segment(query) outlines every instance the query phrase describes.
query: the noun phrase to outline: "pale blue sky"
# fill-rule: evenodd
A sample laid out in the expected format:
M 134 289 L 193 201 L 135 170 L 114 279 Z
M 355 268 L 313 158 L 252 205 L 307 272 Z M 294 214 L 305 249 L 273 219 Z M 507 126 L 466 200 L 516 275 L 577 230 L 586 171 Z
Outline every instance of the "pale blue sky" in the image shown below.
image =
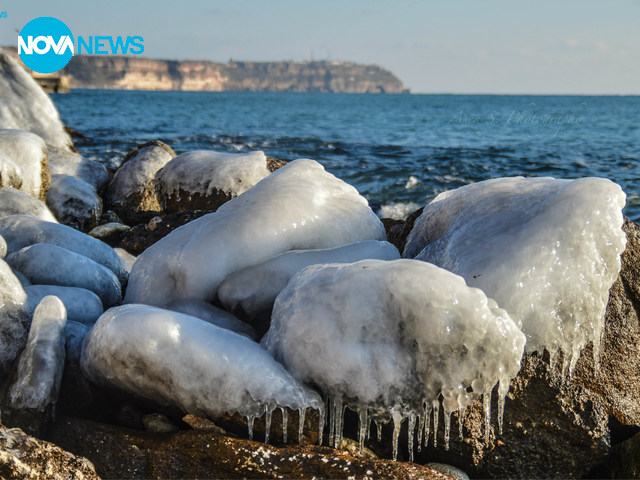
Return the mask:
M 256 0 L 108 1 L 0 0 L 0 11 L 7 11 L 8 18 L 0 20 L 0 45 L 16 43 L 15 30 L 36 16 L 54 16 L 64 21 L 75 35 L 140 35 L 144 36 L 145 56 L 156 58 L 182 58 L 226 61 L 230 58 L 248 60 L 300 60 L 330 58 L 378 64 L 393 71 L 413 92 L 498 93 L 640 94 L 640 0 L 451 0 L 447 1 L 411 0 L 384 1 L 370 0 L 328 0 L 318 1 L 286 0 Z

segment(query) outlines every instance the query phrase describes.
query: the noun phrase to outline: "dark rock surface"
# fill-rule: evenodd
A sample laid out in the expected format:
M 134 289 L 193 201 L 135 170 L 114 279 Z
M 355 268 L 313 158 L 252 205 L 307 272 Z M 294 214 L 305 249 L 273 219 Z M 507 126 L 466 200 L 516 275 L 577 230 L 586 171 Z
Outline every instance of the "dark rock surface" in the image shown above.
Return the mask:
M 387 241 L 395 246 L 401 252 L 403 252 L 408 236 L 417 218 L 422 214 L 424 207 L 421 208 L 412 213 L 404 220 L 382 219 L 387 235 Z
M 640 432 L 638 434 L 614 447 L 613 454 L 607 474 L 612 478 L 631 479 L 636 479 L 640 478 Z

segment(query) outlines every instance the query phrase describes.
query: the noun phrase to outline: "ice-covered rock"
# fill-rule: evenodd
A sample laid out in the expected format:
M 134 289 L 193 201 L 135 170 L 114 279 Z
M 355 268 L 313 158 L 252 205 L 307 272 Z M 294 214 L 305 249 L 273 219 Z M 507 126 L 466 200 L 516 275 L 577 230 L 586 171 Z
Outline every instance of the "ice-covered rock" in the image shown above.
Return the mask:
M 278 407 L 322 409 L 322 402 L 318 395 L 302 386 L 258 344 L 243 336 L 187 315 L 144 305 L 124 305 L 106 311 L 86 337 L 81 360 L 81 367 L 85 375 L 95 383 L 116 387 L 138 396 L 163 404 L 178 406 L 188 413 L 213 416 L 226 413 L 237 412 L 252 419 Z
M 77 153 L 71 152 L 49 147 L 47 149 L 49 170 L 52 176 L 57 175 L 67 175 L 90 184 L 96 192 L 100 192 L 104 187 L 108 179 L 109 175 L 106 168 L 102 164 L 86 158 Z
M 273 303 L 280 292 L 287 284 L 293 275 L 307 266 L 326 263 L 350 263 L 366 259 L 393 260 L 401 258 L 398 250 L 388 242 L 368 240 L 330 249 L 289 251 L 272 258 L 260 264 L 248 267 L 230 276 L 220 284 L 218 291 L 218 297 L 226 309 L 237 314 L 243 318 L 247 317 L 251 319 L 264 315 L 270 317 Z
M 155 176 L 154 187 L 163 210 L 170 212 L 189 210 L 201 210 L 214 211 L 226 202 L 244 192 L 271 173 L 267 168 L 267 160 L 262 150 L 243 154 L 232 154 L 201 150 L 180 154 L 164 166 Z
M 50 179 L 45 143 L 38 135 L 22 130 L 0 129 L 0 159 L 3 165 L 1 178 L 3 182 L 0 186 L 12 186 L 36 198 L 43 200 L 49 187 Z M 18 173 L 20 181 L 17 186 L 15 177 Z M 3 183 L 5 175 L 8 179 L 7 184 Z M 4 106 L 0 106 L 1 111 Z
M 170 302 L 164 307 L 169 310 L 192 316 L 222 328 L 233 331 L 239 334 L 244 335 L 252 339 L 257 339 L 256 331 L 248 324 L 240 320 L 233 315 L 206 302 L 198 299 L 178 299 Z
M 161 306 L 174 299 L 192 297 L 210 301 L 215 299 L 219 284 L 229 275 L 245 267 L 256 264 L 285 251 L 297 249 L 330 248 L 365 240 L 384 240 L 385 234 L 382 224 L 356 189 L 326 172 L 320 164 L 312 160 L 302 159 L 287 164 L 241 195 L 222 206 L 218 211 L 199 218 L 175 230 L 142 253 L 133 266 L 125 298 L 125 303 L 142 303 Z
M 409 235 L 404 255 L 433 263 L 463 276 L 469 285 L 480 288 L 520 322 L 527 336 L 527 352 L 549 350 L 552 362 L 564 351 L 565 367 L 571 372 L 582 348 L 589 342 L 594 342 L 596 359 L 603 330 L 604 316 L 610 289 L 620 270 L 620 255 L 625 248 L 626 238 L 622 230 L 625 195 L 618 185 L 606 179 L 586 178 L 572 181 L 547 178 L 526 178 L 518 177 L 485 181 L 443 193 L 427 206 Z
M 60 120 L 58 111 L 51 99 L 34 80 L 7 52 L 0 48 L 0 97 L 2 101 L 0 105 L 0 128 L 19 129 L 32 132 L 44 139 L 47 144 L 63 149 L 68 150 L 72 147 L 72 142 Z
M 104 243 L 67 226 L 44 221 L 33 217 L 22 215 L 15 215 L 0 219 L 0 234 L 6 240 L 9 252 L 15 252 L 23 248 L 34 244 L 45 243 L 61 246 L 66 249 L 87 257 L 112 271 L 118 278 L 121 283 L 125 283 L 128 275 L 123 262 L 113 249 Z
M 64 366 L 65 354 L 65 342 L 64 331 L 66 320 L 66 312 L 63 304 L 57 297 L 49 296 L 44 298 L 35 310 L 26 346 L 20 357 L 17 369 L 16 380 L 10 388 L 9 393 L 9 404 L 11 409 L 28 409 L 40 411 L 44 411 L 47 406 L 56 403 Z
M 84 288 L 53 285 L 29 285 L 24 288 L 27 295 L 27 299 L 26 306 L 30 312 L 34 312 L 36 308 L 43 298 L 47 296 L 57 296 L 63 303 L 67 313 L 67 319 L 70 321 L 92 324 L 97 320 L 104 311 L 102 303 L 99 297 L 94 292 Z
M 32 282 L 23 274 L 17 270 L 16 270 L 12 268 L 12 271 L 21 284 L 24 289 L 28 286 L 32 285 Z
M 24 347 L 27 337 L 30 315 L 25 306 L 27 296 L 19 280 L 13 273 L 10 267 L 4 260 L 0 260 L 0 375 L 6 374 L 9 366 Z
M 123 263 L 125 269 L 128 275 L 132 269 L 137 257 L 128 252 L 124 249 L 120 248 L 115 248 L 114 251 L 119 256 Z
M 7 248 L 8 250 L 7 244 L 3 237 L 1 235 L 0 238 L 0 259 L 4 259 L 7 253 Z
M 44 202 L 26 193 L 11 187 L 0 188 L 0 218 L 17 214 L 22 214 L 36 217 L 46 221 L 57 223 L 58 222 Z
M 157 198 L 154 188 L 154 178 L 157 172 L 176 156 L 172 149 L 162 142 L 156 140 L 137 147 L 127 154 L 108 187 L 105 194 L 105 202 L 127 222 L 131 224 L 141 223 L 162 210 Z
M 25 275 L 34 284 L 84 288 L 96 293 L 106 308 L 121 302 L 121 285 L 114 273 L 105 267 L 84 256 L 56 245 L 48 244 L 35 244 L 7 255 L 6 260 L 8 264 Z
M 271 328 L 261 343 L 299 380 L 315 384 L 332 399 L 330 441 L 339 446 L 342 433 L 342 410 L 345 403 L 360 413 L 360 441 L 363 445 L 369 416 L 390 416 L 394 423 L 394 452 L 397 452 L 397 437 L 403 417 L 409 419 L 409 442 L 411 455 L 415 428 L 419 438 L 428 440 L 430 412 L 437 419 L 441 394 L 445 421 L 445 443 L 448 443 L 451 412 L 465 409 L 478 395 L 483 395 L 488 425 L 492 389 L 498 384 L 499 425 L 510 381 L 519 371 L 526 338 L 505 311 L 501 309 L 479 289 L 467 287 L 463 278 L 428 263 L 412 260 L 379 261 L 365 260 L 351 264 L 317 265 L 306 268 L 294 276 L 275 301 Z M 437 422 L 431 430 L 437 433 Z
M 84 323 L 68 320 L 66 323 L 64 332 L 65 340 L 66 361 L 79 365 L 81 356 L 83 343 L 86 336 L 91 329 L 91 326 Z
M 102 200 L 95 191 L 93 186 L 84 181 L 69 175 L 52 175 L 50 187 L 47 193 L 46 198 L 47 205 L 59 220 L 62 223 L 83 231 L 89 230 L 96 226 L 102 212 Z

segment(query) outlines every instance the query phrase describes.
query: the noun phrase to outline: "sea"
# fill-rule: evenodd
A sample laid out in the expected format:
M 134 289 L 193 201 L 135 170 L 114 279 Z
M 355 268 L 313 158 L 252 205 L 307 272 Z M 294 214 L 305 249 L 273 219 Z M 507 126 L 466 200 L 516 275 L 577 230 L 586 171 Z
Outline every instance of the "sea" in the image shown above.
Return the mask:
M 355 186 L 381 216 L 400 218 L 431 201 L 439 193 L 471 183 L 506 176 L 573 178 L 592 176 L 605 177 L 619 184 L 627 194 L 626 216 L 640 222 L 640 96 L 578 96 L 361 94 L 242 92 L 161 92 L 97 90 L 74 90 L 67 94 L 52 94 L 64 123 L 86 136 L 75 140 L 78 150 L 87 157 L 115 169 L 129 150 L 144 142 L 160 138 L 178 153 L 199 149 L 236 153 L 261 150 L 267 155 L 289 161 L 300 158 L 314 158 L 334 175 Z

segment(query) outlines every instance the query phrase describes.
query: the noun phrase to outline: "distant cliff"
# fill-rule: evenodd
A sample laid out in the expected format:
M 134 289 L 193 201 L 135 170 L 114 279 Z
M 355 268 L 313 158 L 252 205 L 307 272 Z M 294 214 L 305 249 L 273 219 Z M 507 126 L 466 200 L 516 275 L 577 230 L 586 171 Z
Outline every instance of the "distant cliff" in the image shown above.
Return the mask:
M 70 76 L 71 88 L 91 88 L 114 89 L 214 91 L 273 91 L 367 93 L 404 93 L 405 89 L 401 81 L 390 72 L 375 65 L 361 65 L 342 61 L 278 62 L 257 62 L 231 61 L 227 63 L 218 63 L 207 61 L 179 61 L 150 59 L 142 57 L 95 55 L 75 55 L 64 71 Z

